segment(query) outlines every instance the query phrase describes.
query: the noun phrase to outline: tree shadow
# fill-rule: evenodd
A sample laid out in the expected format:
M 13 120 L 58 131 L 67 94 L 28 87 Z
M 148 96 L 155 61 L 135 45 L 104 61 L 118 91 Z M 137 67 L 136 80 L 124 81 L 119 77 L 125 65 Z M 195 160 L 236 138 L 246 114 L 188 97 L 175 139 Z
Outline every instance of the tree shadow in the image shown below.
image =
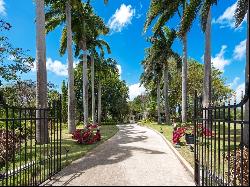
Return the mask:
M 112 138 L 103 144 L 102 144 L 96 148 L 90 153 L 84 157 L 74 162 L 69 166 L 64 169 L 57 175 L 52 178 L 52 179 L 45 183 L 45 185 L 52 185 L 59 182 L 63 186 L 68 184 L 75 179 L 80 176 L 87 170 L 94 167 L 102 165 L 111 165 L 116 163 L 121 162 L 131 157 L 135 151 L 142 152 L 146 154 L 165 154 L 167 153 L 155 150 L 132 145 L 130 145 L 131 143 L 147 141 L 148 136 L 144 135 L 147 131 L 137 130 L 132 126 L 127 125 L 123 125 L 119 127 L 119 132 Z M 67 179 L 66 180 L 67 176 L 72 176 Z

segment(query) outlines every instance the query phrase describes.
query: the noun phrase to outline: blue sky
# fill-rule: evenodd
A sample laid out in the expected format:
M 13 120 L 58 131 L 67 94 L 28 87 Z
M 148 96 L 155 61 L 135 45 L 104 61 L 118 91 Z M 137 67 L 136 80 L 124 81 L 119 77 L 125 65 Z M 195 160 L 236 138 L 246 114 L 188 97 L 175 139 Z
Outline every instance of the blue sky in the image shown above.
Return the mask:
M 112 32 L 107 36 L 103 37 L 110 45 L 112 50 L 112 54 L 105 57 L 111 57 L 117 60 L 121 73 L 121 79 L 125 80 L 130 88 L 130 97 L 132 98 L 144 91 L 144 87 L 139 87 L 139 77 L 143 70 L 140 63 L 144 56 L 144 49 L 150 45 L 144 39 L 151 34 L 150 28 L 146 34 L 143 34 L 143 26 L 146 18 L 146 14 L 149 6 L 150 0 L 109 0 L 109 5 L 104 5 L 102 0 L 91 0 L 96 13 L 104 19 L 106 24 L 110 26 Z M 246 28 L 246 20 L 239 29 L 235 29 L 233 16 L 236 0 L 221 0 L 218 4 L 212 8 L 212 59 L 214 66 L 223 71 L 223 77 L 226 78 L 226 83 L 239 93 L 244 89 L 244 71 L 246 60 L 245 56 Z M 29 54 L 35 57 L 35 5 L 33 0 L 0 0 L 0 16 L 13 25 L 12 29 L 8 34 L 11 41 L 15 46 L 30 50 Z M 67 68 L 66 61 L 68 55 L 60 56 L 58 52 L 61 33 L 62 28 L 60 27 L 46 36 L 46 49 L 48 76 L 48 80 L 57 85 L 60 90 L 62 80 L 67 80 Z M 204 35 L 201 31 L 199 21 L 196 19 L 191 30 L 188 34 L 188 56 L 194 58 L 202 63 L 202 57 L 204 53 Z M 180 40 L 176 40 L 173 47 L 176 52 L 182 55 L 182 48 Z M 177 14 L 168 25 L 173 28 L 177 26 L 179 22 Z M 36 80 L 35 72 L 31 71 L 22 78 Z M 77 63 L 77 58 L 74 62 Z

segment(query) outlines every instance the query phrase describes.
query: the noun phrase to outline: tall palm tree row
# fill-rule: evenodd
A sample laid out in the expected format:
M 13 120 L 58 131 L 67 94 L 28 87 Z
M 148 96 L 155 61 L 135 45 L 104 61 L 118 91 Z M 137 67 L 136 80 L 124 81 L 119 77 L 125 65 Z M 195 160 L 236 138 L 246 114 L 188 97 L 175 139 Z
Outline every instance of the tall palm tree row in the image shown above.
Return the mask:
M 44 0 L 36 0 L 36 64 L 37 76 L 36 97 L 36 107 L 42 109 L 48 108 L 47 107 L 47 81 L 46 60 L 46 54 L 45 33 L 45 19 L 44 4 Z M 48 142 L 49 141 L 48 136 L 48 122 L 45 117 L 45 119 L 39 120 L 37 120 L 36 129 L 36 139 L 38 144 L 43 144 Z M 45 110 L 41 110 L 41 112 L 37 109 L 36 116 L 37 118 L 41 118 L 45 116 L 48 114 L 44 114 Z
M 88 123 L 88 94 L 87 65 L 87 49 L 92 46 L 97 37 L 101 34 L 106 34 L 110 31 L 105 25 L 103 20 L 101 18 L 94 14 L 93 10 L 89 3 L 90 2 L 84 3 L 78 0 L 74 1 L 72 0 L 74 3 L 72 7 L 71 14 L 71 18 L 72 26 L 71 24 L 72 36 L 75 47 L 75 57 L 79 57 L 82 58 L 83 64 L 83 99 L 84 121 L 85 127 Z M 64 11 L 60 11 L 65 9 L 65 2 L 61 1 L 55 2 L 50 0 L 50 9 L 47 11 L 46 16 L 47 20 L 46 25 L 47 31 L 52 31 L 63 22 L 65 21 L 66 17 Z M 64 54 L 66 50 L 67 44 L 67 28 L 64 28 L 61 39 L 60 48 L 60 54 Z M 81 55 L 80 56 L 80 51 L 83 51 Z
M 95 94 L 94 85 L 95 85 L 94 82 L 95 73 L 94 69 L 95 65 L 94 67 L 95 56 L 99 56 L 94 54 L 97 54 L 97 51 L 95 49 L 96 45 L 99 48 L 100 52 L 100 57 L 103 58 L 104 58 L 104 48 L 102 47 L 106 47 L 108 55 L 109 53 L 110 55 L 111 51 L 109 44 L 106 41 L 98 39 L 97 39 L 92 42 L 91 53 L 91 79 L 92 97 L 92 120 L 93 124 L 96 124 L 96 120 L 95 105 L 95 97 L 94 92 Z
M 143 64 L 144 68 L 144 72 L 142 75 L 141 79 L 142 83 L 147 84 L 145 85 L 150 84 L 151 81 L 155 81 L 157 85 L 157 109 L 158 123 L 161 123 L 160 108 L 160 88 L 162 76 L 163 76 L 163 80 L 164 84 L 163 88 L 164 102 L 164 107 L 165 119 L 166 123 L 170 123 L 169 105 L 168 98 L 168 91 L 169 93 L 168 86 L 169 82 L 168 75 L 168 62 L 169 58 L 174 57 L 178 63 L 179 61 L 180 63 L 180 58 L 177 53 L 173 52 L 171 48 L 174 40 L 176 36 L 176 32 L 173 30 L 171 30 L 166 26 L 159 30 L 158 30 L 150 40 L 153 44 L 147 51 L 146 57 L 142 64 Z
M 98 125 L 101 125 L 102 115 L 102 84 L 106 79 L 106 77 L 110 76 L 113 74 L 117 74 L 118 72 L 117 66 L 117 62 L 114 60 L 110 58 L 106 59 L 104 59 L 103 55 L 100 55 L 98 59 L 99 63 L 96 64 L 97 69 L 96 67 L 95 77 L 98 77 L 97 84 L 98 82 L 98 110 L 97 108 L 98 113 L 98 117 L 97 122 L 98 120 Z
M 181 16 L 179 10 L 180 7 L 182 7 L 183 13 L 184 14 L 185 9 L 187 5 L 187 1 L 185 0 L 167 1 L 161 1 L 151 0 L 151 3 L 147 14 L 147 18 L 144 27 L 144 31 L 146 31 L 154 19 L 159 16 L 158 20 L 157 21 L 154 26 L 153 30 L 156 32 L 162 28 L 177 12 L 181 18 Z M 186 124 L 187 118 L 187 38 L 186 34 L 180 39 L 182 39 L 183 45 L 182 68 L 182 122 Z
M 59 25 L 63 22 L 66 21 L 66 26 L 63 31 L 63 34 L 66 34 L 67 40 L 68 65 L 68 133 L 72 133 L 74 132 L 76 128 L 75 121 L 75 99 L 74 86 L 73 65 L 72 43 L 72 39 L 71 20 L 71 13 L 72 7 L 76 6 L 80 4 L 80 0 L 65 0 L 57 1 L 49 0 L 45 0 L 45 3 L 49 9 L 46 13 L 45 18 L 46 16 L 46 28 L 47 32 L 49 32 L 53 30 Z M 61 54 L 62 55 L 65 53 Z

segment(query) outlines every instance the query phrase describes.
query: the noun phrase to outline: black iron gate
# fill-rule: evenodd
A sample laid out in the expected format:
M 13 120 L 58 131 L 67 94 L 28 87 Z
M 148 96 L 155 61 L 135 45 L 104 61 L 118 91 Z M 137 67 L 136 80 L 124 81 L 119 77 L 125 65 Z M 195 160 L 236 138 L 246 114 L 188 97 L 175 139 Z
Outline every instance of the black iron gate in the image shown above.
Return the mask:
M 27 108 L 21 108 L 9 106 L 4 103 L 2 96 L 0 99 L 0 186 L 34 186 L 42 183 L 61 170 L 61 101 L 55 101 L 49 105 L 49 107 L 45 109 Z
M 249 98 L 247 93 L 239 104 L 236 104 L 236 97 L 231 101 L 229 100 L 221 102 L 210 103 L 209 107 L 202 107 L 202 99 L 196 95 L 195 98 L 194 120 L 195 140 L 195 179 L 196 185 L 201 186 L 249 186 L 249 151 L 248 146 L 246 143 L 245 137 L 249 136 L 249 120 L 245 120 L 245 115 L 249 115 L 245 111 L 245 107 L 250 107 L 246 103 L 248 102 Z

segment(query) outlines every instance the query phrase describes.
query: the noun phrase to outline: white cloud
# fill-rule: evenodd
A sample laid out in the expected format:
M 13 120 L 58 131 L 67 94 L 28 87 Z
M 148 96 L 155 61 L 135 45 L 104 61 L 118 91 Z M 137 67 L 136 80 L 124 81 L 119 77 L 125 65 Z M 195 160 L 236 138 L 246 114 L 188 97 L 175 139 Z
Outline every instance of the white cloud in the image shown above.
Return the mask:
M 117 65 L 117 68 L 119 72 L 119 76 L 120 75 L 122 74 L 122 70 L 121 65 Z
M 68 75 L 67 64 L 63 64 L 61 61 L 55 60 L 54 61 L 50 58 L 48 58 L 46 64 L 47 71 L 49 71 L 59 76 L 66 76 Z M 34 67 L 31 69 L 34 73 L 36 70 L 36 63 L 34 63 Z M 75 61 L 73 65 L 74 67 L 76 66 L 76 62 Z
M 133 9 L 131 5 L 126 6 L 125 4 L 122 4 L 119 9 L 117 9 L 114 15 L 109 19 L 108 24 L 108 25 L 113 32 L 121 32 L 123 28 L 130 24 L 132 19 L 135 14 L 135 9 Z
M 236 96 L 236 101 L 239 102 L 241 101 L 242 97 L 242 91 L 244 95 L 245 91 L 245 83 L 241 83 L 240 86 L 239 84 L 235 90 Z
M 234 87 L 238 85 L 238 81 L 241 79 L 239 77 L 235 77 L 233 81 L 229 84 L 229 87 L 233 89 Z
M 235 47 L 233 55 L 233 58 L 237 60 L 240 60 L 245 56 L 246 52 L 246 40 L 242 41 Z
M 234 13 L 236 9 L 237 5 L 237 2 L 235 3 L 231 6 L 227 8 L 224 12 L 219 18 L 215 19 L 212 20 L 212 23 L 217 24 L 221 25 L 220 26 L 220 28 L 225 28 L 229 27 L 230 28 L 235 29 L 235 22 Z M 242 23 L 246 21 L 246 17 L 243 22 Z M 236 28 L 238 29 L 242 28 L 240 27 Z
M 48 58 L 46 64 L 47 70 L 52 72 L 59 76 L 66 76 L 68 75 L 67 66 L 68 65 L 64 64 L 61 62 L 57 60 L 54 61 L 50 58 Z
M 6 15 L 5 3 L 4 0 L 0 0 L 0 15 Z
M 121 65 L 116 65 L 116 66 L 118 70 L 119 76 L 120 74 L 120 80 L 121 78 L 122 73 L 122 69 Z
M 217 69 L 222 70 L 220 71 L 224 71 L 225 66 L 229 65 L 231 61 L 229 59 L 225 59 L 224 55 L 227 47 L 226 45 L 223 45 L 221 48 L 220 52 L 218 54 L 217 53 L 215 57 L 212 57 L 211 61 L 212 61 L 213 66 Z
M 139 83 L 129 86 L 129 100 L 133 101 L 132 100 L 139 95 L 143 94 L 146 90 L 144 86 L 142 86 L 144 85 L 140 86 L 140 83 Z

